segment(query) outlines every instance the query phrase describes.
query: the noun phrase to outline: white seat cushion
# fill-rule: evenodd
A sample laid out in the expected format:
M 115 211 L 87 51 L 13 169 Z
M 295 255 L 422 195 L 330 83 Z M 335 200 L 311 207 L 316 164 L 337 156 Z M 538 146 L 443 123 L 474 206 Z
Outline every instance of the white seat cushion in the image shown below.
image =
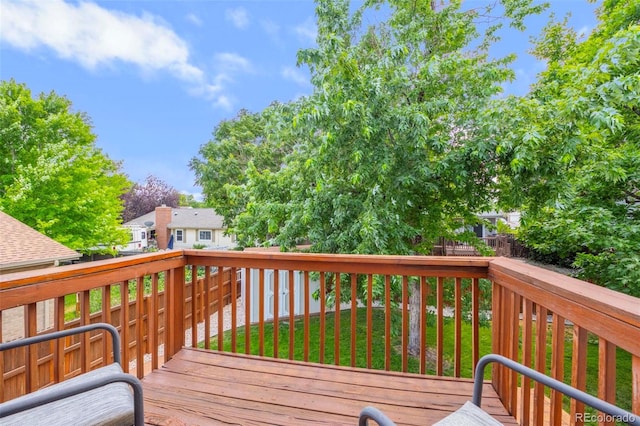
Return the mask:
M 111 426 L 134 425 L 134 408 L 133 397 L 130 386 L 125 383 L 113 383 L 108 385 L 79 394 L 75 396 L 59 400 L 2 418 L 0 423 L 4 426 L 42 425 L 46 426 L 65 425 L 107 425 Z M 114 363 L 64 381 L 17 398 L 16 400 L 31 398 L 35 395 L 52 394 L 73 384 L 81 383 L 90 379 L 106 377 L 116 373 L 123 373 L 119 364 Z M 2 404 L 0 404 L 0 413 L 2 410 Z
M 496 420 L 486 412 L 468 400 L 463 406 L 445 418 L 434 424 L 434 426 L 474 426 L 478 425 L 497 426 L 501 426 L 502 424 Z

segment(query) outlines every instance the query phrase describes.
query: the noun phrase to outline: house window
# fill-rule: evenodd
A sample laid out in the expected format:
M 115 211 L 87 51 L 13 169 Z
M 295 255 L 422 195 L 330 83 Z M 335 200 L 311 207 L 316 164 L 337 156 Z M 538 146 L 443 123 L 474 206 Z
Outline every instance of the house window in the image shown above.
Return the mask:
M 184 242 L 184 232 L 182 229 L 179 229 L 175 230 L 175 237 L 176 241 L 183 242 Z
M 199 240 L 210 241 L 212 241 L 212 232 L 209 230 L 200 230 L 199 233 Z

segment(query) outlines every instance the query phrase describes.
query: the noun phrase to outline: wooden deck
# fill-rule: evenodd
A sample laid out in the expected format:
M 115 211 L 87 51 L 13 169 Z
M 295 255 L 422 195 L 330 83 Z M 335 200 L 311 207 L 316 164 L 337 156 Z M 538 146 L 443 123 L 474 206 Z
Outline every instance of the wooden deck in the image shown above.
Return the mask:
M 441 419 L 471 398 L 472 384 L 470 380 L 396 373 L 298 362 L 293 361 L 184 348 L 162 367 L 143 378 L 146 423 L 154 425 L 195 425 L 218 424 L 254 425 L 275 424 L 356 425 L 360 409 L 371 404 L 382 410 L 400 425 L 427 425 Z M 504 424 L 516 424 L 515 419 L 508 415 L 492 387 L 485 384 L 482 407 Z

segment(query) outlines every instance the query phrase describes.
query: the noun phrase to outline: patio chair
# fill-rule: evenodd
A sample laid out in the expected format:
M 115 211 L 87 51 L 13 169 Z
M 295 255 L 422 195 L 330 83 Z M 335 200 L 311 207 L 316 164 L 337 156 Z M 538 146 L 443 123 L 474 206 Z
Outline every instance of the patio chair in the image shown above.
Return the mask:
M 111 324 L 97 323 L 71 329 L 44 334 L 0 344 L 0 356 L 6 350 L 100 329 L 108 330 L 112 337 L 114 358 L 115 362 L 67 380 L 38 390 L 0 404 L 0 425 L 45 425 L 49 426 L 60 425 L 144 425 L 143 399 L 141 383 L 136 377 L 123 372 L 120 355 L 120 342 L 118 332 Z
M 472 400 L 467 402 L 460 408 L 434 425 L 440 426 L 493 425 L 502 425 L 481 408 L 482 388 L 485 368 L 489 363 L 496 362 L 505 366 L 546 386 L 562 393 L 567 396 L 592 407 L 601 412 L 611 416 L 620 422 L 632 425 L 640 425 L 640 417 L 634 414 L 584 392 L 503 356 L 489 353 L 480 359 L 476 368 L 473 391 Z M 374 407 L 366 407 L 360 412 L 359 425 L 366 426 L 369 420 L 375 421 L 381 426 L 391 426 L 395 424 L 392 420 L 379 410 Z

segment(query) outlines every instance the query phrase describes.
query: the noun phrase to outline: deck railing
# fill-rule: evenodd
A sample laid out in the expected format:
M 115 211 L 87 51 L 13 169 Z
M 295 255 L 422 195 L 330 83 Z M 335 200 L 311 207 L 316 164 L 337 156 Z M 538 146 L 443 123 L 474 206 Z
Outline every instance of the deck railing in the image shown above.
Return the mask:
M 0 276 L 0 341 L 103 320 L 119 328 L 124 345 L 122 359 L 139 378 L 171 357 L 184 345 L 319 362 L 461 377 L 470 375 L 479 357 L 487 351 L 503 354 L 583 389 L 589 387 L 586 378 L 595 377 L 598 396 L 640 412 L 640 302 L 633 298 L 510 259 L 469 257 L 369 256 L 233 252 L 188 250 L 163 252 L 37 271 Z M 11 351 L 0 357 L 0 400 L 7 400 L 57 381 L 61 381 L 107 362 L 102 354 L 109 353 L 108 340 L 99 332 L 92 336 Z M 541 424 L 545 390 L 498 368 L 492 374 L 493 383 L 506 406 L 524 424 Z M 555 424 L 562 415 L 562 397 L 551 393 L 551 423 Z M 574 423 L 589 419 L 581 405 L 573 403 L 568 407 Z M 619 378 L 631 383 L 629 401 L 616 400 L 616 392 L 623 386 Z M 598 367 L 588 365 L 588 352 L 596 344 Z M 331 300 L 345 301 L 332 306 Z

